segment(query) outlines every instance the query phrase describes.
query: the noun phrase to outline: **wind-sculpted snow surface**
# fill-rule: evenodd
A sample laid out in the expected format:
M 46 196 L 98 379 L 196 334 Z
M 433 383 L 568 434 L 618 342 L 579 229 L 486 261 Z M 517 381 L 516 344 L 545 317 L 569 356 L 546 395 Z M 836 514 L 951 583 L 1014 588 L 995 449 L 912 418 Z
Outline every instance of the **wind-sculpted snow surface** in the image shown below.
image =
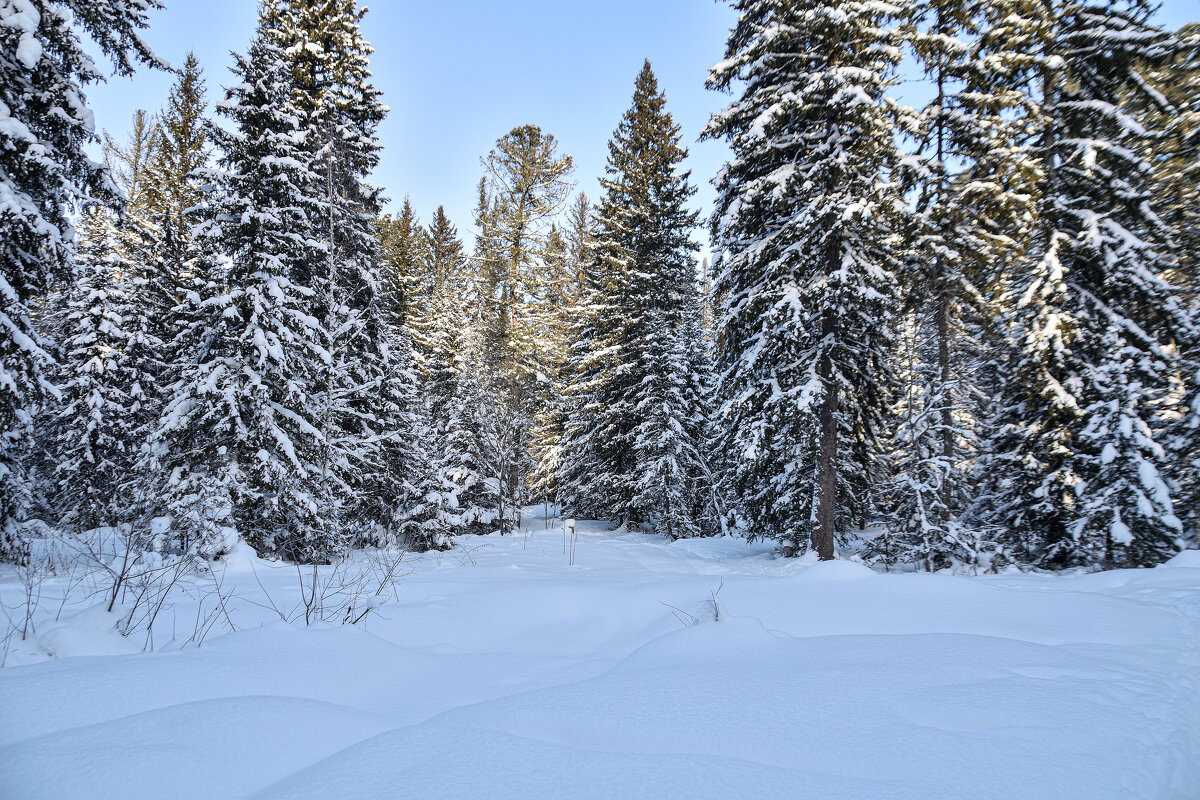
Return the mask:
M 1157 569 L 1072 575 L 882 575 L 850 562 L 819 563 L 776 558 L 768 546 L 727 538 L 675 542 L 638 534 L 608 534 L 600 524 L 580 522 L 574 567 L 568 566 L 560 531 L 530 519 L 531 536 L 470 538 L 459 551 L 414 557 L 394 599 L 363 625 L 302 628 L 273 620 L 263 589 L 277 606 L 296 601 L 296 570 L 241 556 L 223 576 L 236 633 L 211 637 L 202 645 L 131 654 L 95 632 L 102 616 L 93 608 L 41 621 L 36 638 L 9 653 L 13 666 L 0 671 L 0 797 L 24 800 L 88 798 L 534 798 L 941 798 L 1194 800 L 1200 792 L 1200 553 L 1188 552 Z M 11 608 L 19 589 L 9 573 L 0 573 L 0 593 Z M 173 609 L 180 631 L 196 610 L 182 598 Z

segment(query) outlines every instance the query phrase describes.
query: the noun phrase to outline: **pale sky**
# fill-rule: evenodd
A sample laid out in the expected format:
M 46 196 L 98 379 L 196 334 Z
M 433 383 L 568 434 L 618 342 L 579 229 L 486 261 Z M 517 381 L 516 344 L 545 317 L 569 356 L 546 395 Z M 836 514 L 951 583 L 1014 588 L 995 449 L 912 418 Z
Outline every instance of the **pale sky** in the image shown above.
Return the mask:
M 364 34 L 377 50 L 372 60 L 375 82 L 392 110 L 380 131 L 383 158 L 374 179 L 397 206 L 407 194 L 423 221 L 442 203 L 468 243 L 481 159 L 498 138 L 517 125 L 534 123 L 560 140 L 560 151 L 574 155 L 578 187 L 597 199 L 610 136 L 631 101 L 634 80 L 644 58 L 650 59 L 691 154 L 687 163 L 699 190 L 694 202 L 707 219 L 714 195 L 709 182 L 727 156 L 723 143 L 695 141 L 709 115 L 723 106 L 727 98 L 703 88 L 708 69 L 724 57 L 725 38 L 736 17 L 726 3 L 709 0 L 437 0 L 377 0 L 364 20 Z M 256 0 L 165 0 L 166 10 L 154 13 L 146 39 L 160 56 L 178 65 L 194 49 L 208 80 L 210 107 L 230 81 L 231 51 L 244 51 L 253 35 L 257 10 Z M 173 75 L 143 69 L 132 79 L 112 78 L 108 84 L 90 87 L 88 97 L 99 127 L 123 138 L 134 109 L 156 110 L 164 103 Z M 1165 0 L 1158 19 L 1170 27 L 1200 19 L 1200 0 Z

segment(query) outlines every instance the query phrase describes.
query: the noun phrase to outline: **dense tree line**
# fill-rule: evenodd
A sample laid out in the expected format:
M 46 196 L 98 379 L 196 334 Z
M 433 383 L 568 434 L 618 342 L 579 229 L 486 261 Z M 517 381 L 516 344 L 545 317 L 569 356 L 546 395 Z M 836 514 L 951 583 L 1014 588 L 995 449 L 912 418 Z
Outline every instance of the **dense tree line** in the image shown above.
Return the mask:
M 739 19 L 709 86 L 733 96 L 701 134 L 730 144 L 710 225 L 715 264 L 697 263 L 695 192 L 682 135 L 648 61 L 634 80 L 631 105 L 614 130 L 598 202 L 575 190 L 573 160 L 536 124 L 514 128 L 483 159 L 470 249 L 441 207 L 425 223 L 406 199 L 392 215 L 368 177 L 379 160 L 378 128 L 387 111 L 374 84 L 356 0 L 263 0 L 253 41 L 232 67 L 236 79 L 210 111 L 200 64 L 188 57 L 161 112 L 136 114 L 126 143 L 103 137 L 104 165 L 87 160 L 83 146 L 95 140 L 81 88 L 100 78 L 58 16 L 9 14 L 0 33 L 4 247 L 0 271 L 0 553 L 19 561 L 26 537 L 114 529 L 146 548 L 217 559 L 240 538 L 266 556 L 325 563 L 358 546 L 450 547 L 453 535 L 514 530 L 532 503 L 676 538 L 730 532 L 778 540 L 786 555 L 812 548 L 821 559 L 852 545 L 868 560 L 923 569 L 1154 565 L 1195 539 L 1200 438 L 1195 216 L 1200 158 L 1200 37 L 1156 28 L 1143 1 L 1022 3 L 1014 0 L 736 0 Z M 138 38 L 150 0 L 64 3 L 121 73 L 160 63 Z M 891 96 L 907 57 L 932 92 L 927 106 L 912 109 Z

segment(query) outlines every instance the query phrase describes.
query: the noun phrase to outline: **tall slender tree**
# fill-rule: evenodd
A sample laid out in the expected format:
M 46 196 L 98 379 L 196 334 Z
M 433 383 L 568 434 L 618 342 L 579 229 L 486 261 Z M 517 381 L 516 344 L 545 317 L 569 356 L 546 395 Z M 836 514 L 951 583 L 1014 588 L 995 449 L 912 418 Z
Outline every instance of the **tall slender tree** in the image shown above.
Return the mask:
M 198 173 L 207 166 L 211 153 L 211 145 L 205 122 L 205 81 L 194 53 L 189 52 L 168 97 L 166 106 L 160 114 L 146 181 L 146 212 L 161 232 L 161 257 L 164 281 L 163 291 L 170 291 L 169 301 L 178 302 L 190 283 L 190 276 L 185 273 L 184 264 L 190 244 L 190 210 L 200 205 L 204 196 Z
M 680 166 L 687 153 L 680 145 L 680 129 L 665 108 L 665 100 L 648 61 L 636 78 L 633 102 L 611 140 L 595 250 L 601 273 L 609 278 L 594 287 L 602 292 L 595 299 L 595 338 L 584 345 L 594 352 L 582 355 L 575 395 L 584 398 L 564 455 L 573 501 L 583 508 L 596 508 L 636 525 L 649 522 L 675 538 L 699 532 L 694 513 L 698 487 L 705 478 L 704 445 L 696 417 L 704 417 L 707 395 L 687 392 L 693 364 L 684 338 L 687 310 L 698 310 L 697 277 L 692 253 L 698 248 L 690 238 L 699 216 L 686 207 L 694 189 Z
M 985 369 L 996 290 L 1003 282 L 1004 265 L 1020 254 L 1034 210 L 1035 195 L 1027 188 L 1041 176 L 1022 149 L 1011 144 L 1022 120 L 1019 93 L 1013 93 L 975 48 L 990 3 L 973 0 L 919 0 L 908 5 L 902 31 L 935 94 L 926 106 L 905 122 L 915 151 L 897 170 L 905 192 L 914 197 L 914 213 L 908 222 L 906 255 L 902 265 L 904 296 L 898 364 L 902 389 L 893 405 L 895 437 L 891 457 L 892 478 L 885 508 L 890 519 L 887 531 L 868 544 L 867 554 L 889 562 L 915 562 L 928 571 L 958 563 L 974 565 L 987 557 L 987 532 L 965 522 L 972 493 L 978 439 L 976 429 L 993 371 Z M 987 56 L 998 61 L 1005 55 L 995 51 Z
M 721 91 L 741 87 L 741 96 L 712 118 L 702 135 L 729 141 L 734 157 L 717 178 L 718 202 L 712 233 L 720 248 L 716 293 L 724 299 L 718 326 L 724 432 L 719 446 L 731 456 L 728 484 L 756 534 L 782 537 L 799 550 L 807 537 L 821 559 L 833 559 L 835 531 L 864 516 L 872 504 L 868 481 L 879 452 L 879 422 L 891 381 L 888 363 L 893 334 L 897 189 L 888 181 L 887 170 L 897 157 L 891 116 L 884 96 L 901 55 L 890 31 L 896 7 L 853 0 L 740 0 L 733 4 L 741 16 L 728 41 L 727 59 L 711 71 L 708 85 Z
M 504 434 L 507 466 L 502 489 L 509 509 L 520 509 L 523 483 L 532 463 L 529 438 L 531 422 L 540 414 L 547 395 L 546 366 L 557 358 L 544 335 L 551 262 L 547 248 L 554 221 L 569 197 L 573 164 L 571 157 L 558 155 L 556 138 L 533 125 L 524 125 L 503 136 L 485 159 L 487 211 L 480 219 L 480 238 L 482 351 L 491 382 L 513 413 L 505 415 Z
M 424 272 L 422 255 L 426 251 L 425 232 L 418 219 L 407 196 L 398 215 L 385 214 L 376 223 L 387 284 L 385 289 L 390 295 L 389 302 L 395 309 L 398 324 L 404 327 L 410 326 L 415 315 L 419 315 L 429 299 L 428 275 Z

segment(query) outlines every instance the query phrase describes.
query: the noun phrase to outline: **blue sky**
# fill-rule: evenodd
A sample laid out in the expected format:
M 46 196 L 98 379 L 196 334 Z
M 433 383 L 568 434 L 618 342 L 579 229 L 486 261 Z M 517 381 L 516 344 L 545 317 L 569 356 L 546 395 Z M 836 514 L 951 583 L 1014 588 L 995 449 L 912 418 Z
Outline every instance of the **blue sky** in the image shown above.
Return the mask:
M 645 57 L 651 60 L 691 154 L 688 165 L 699 190 L 694 203 L 707 215 L 714 195 L 708 183 L 726 157 L 722 143 L 695 141 L 708 116 L 723 105 L 724 97 L 703 88 L 708 68 L 723 57 L 725 38 L 736 17 L 726 4 L 712 0 L 441 0 L 437 2 L 377 0 L 364 20 L 364 33 L 377 49 L 372 61 L 376 82 L 392 111 L 381 129 L 382 160 L 374 179 L 396 206 L 407 194 L 421 217 L 427 220 L 440 203 L 469 242 L 480 159 L 498 138 L 515 126 L 533 122 L 557 137 L 561 151 L 575 156 L 577 185 L 595 199 L 607 152 L 605 144 L 630 101 L 635 77 Z M 257 7 L 255 0 L 164 0 L 168 8 L 154 14 L 146 38 L 160 56 L 177 65 L 193 49 L 206 72 L 210 105 L 229 81 L 230 51 L 244 51 L 253 34 Z M 131 79 L 114 78 L 87 93 L 99 127 L 123 138 L 134 109 L 155 110 L 163 104 L 173 76 L 144 70 Z M 1158 18 L 1171 27 L 1200 19 L 1200 0 L 1166 0 Z

